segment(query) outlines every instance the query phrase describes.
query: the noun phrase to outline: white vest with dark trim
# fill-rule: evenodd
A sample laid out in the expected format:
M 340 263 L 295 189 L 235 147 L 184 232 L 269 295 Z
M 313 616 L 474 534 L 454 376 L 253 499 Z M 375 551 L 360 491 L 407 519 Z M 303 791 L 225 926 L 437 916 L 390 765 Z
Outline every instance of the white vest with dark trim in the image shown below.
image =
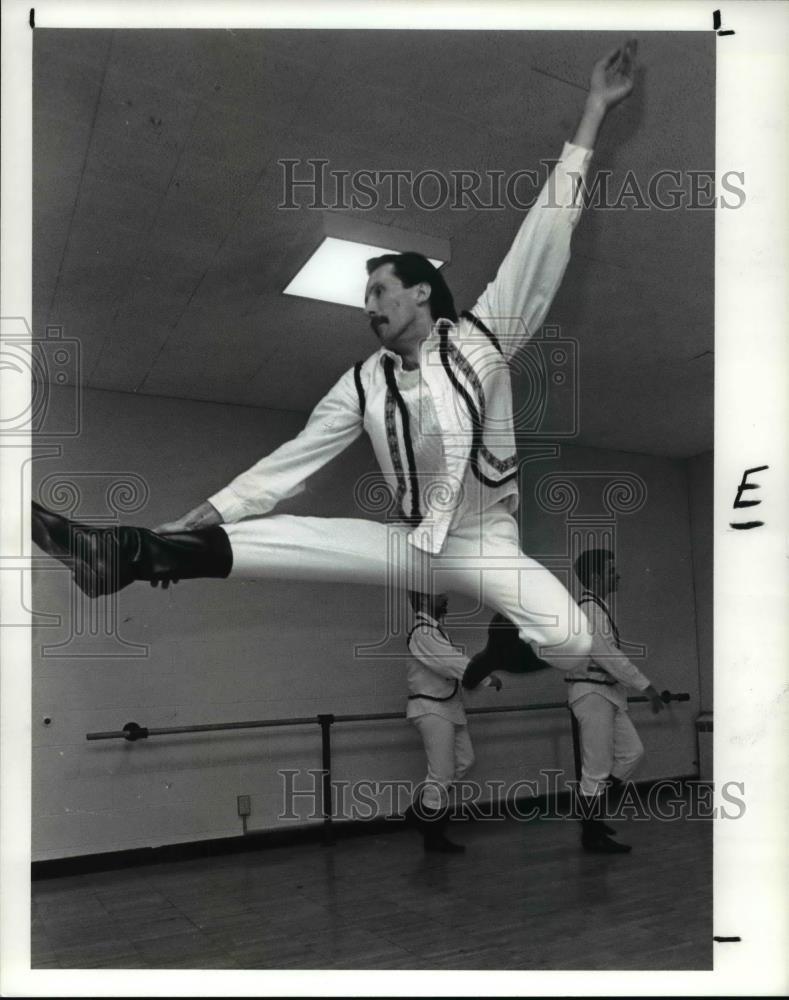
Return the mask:
M 510 370 L 495 335 L 470 313 L 463 313 L 458 323 L 438 319 L 420 349 L 421 384 L 430 395 L 441 434 L 444 457 L 443 470 L 419 470 L 415 457 L 415 442 L 420 432 L 398 389 L 398 376 L 402 368 L 402 359 L 384 347 L 354 369 L 354 377 L 363 423 L 393 497 L 393 518 L 413 527 L 409 539 L 417 547 L 433 553 L 440 552 L 452 524 L 469 514 L 481 511 L 506 498 L 513 512 L 518 502 L 518 465 L 513 424 Z
M 584 666 L 566 673 L 563 680 L 571 686 L 568 690 L 568 699 L 571 703 L 586 694 L 591 693 L 599 694 L 627 711 L 627 688 L 592 659 L 589 659 Z M 578 601 L 579 607 L 588 610 L 592 605 L 598 608 L 602 614 L 607 625 L 604 633 L 616 649 L 622 649 L 618 630 L 606 602 L 589 590 L 584 590 Z

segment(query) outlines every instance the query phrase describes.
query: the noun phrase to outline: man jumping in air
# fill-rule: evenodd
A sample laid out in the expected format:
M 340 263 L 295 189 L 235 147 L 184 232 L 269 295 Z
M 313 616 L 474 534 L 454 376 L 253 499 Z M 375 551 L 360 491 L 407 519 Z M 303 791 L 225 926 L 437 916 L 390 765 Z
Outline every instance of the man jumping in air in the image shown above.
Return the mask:
M 370 358 L 348 370 L 316 406 L 303 431 L 183 517 L 153 530 L 127 526 L 96 528 L 73 522 L 33 504 L 33 539 L 44 551 L 70 566 L 76 584 L 91 597 L 112 593 L 139 579 L 155 584 L 202 576 L 362 583 L 430 593 L 444 588 L 435 585 L 436 573 L 446 574 L 452 588 L 474 597 L 517 626 L 490 630 L 487 648 L 471 660 L 462 684 L 473 688 L 495 668 L 518 671 L 535 660 L 533 646 L 550 665 L 567 671 L 589 656 L 592 644 L 583 614 L 556 577 L 520 550 L 517 521 L 518 469 L 508 363 L 541 326 L 569 263 L 571 235 L 580 215 L 581 188 L 600 126 L 609 111 L 633 89 L 635 42 L 628 42 L 596 63 L 580 124 L 521 226 L 497 274 L 470 311 L 458 314 L 443 276 L 421 254 L 390 254 L 369 261 L 364 306 L 380 347 Z M 270 514 L 279 502 L 300 492 L 309 477 L 348 446 L 365 430 L 393 494 L 394 523 Z

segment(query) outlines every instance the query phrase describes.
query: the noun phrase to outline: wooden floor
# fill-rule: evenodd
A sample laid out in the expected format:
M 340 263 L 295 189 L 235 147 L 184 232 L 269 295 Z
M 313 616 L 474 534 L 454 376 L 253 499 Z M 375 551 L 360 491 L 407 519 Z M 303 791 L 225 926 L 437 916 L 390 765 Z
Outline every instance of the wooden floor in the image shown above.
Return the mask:
M 703 970 L 712 968 L 712 829 L 709 821 L 618 822 L 619 838 L 635 848 L 629 856 L 601 857 L 579 851 L 577 824 L 549 819 L 524 824 L 511 819 L 501 822 L 455 822 L 450 833 L 469 848 L 464 856 L 425 855 L 415 832 L 401 829 L 341 840 L 331 847 L 312 843 L 33 882 L 32 968 L 449 969 Z

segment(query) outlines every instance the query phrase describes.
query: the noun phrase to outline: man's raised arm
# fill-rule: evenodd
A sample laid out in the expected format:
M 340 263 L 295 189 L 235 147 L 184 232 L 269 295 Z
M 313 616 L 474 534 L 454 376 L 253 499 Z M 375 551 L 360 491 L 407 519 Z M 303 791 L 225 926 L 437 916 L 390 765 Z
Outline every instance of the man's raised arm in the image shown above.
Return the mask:
M 474 314 L 494 332 L 505 355 L 509 358 L 539 329 L 560 285 L 570 258 L 571 235 L 581 213 L 581 184 L 586 174 L 600 127 L 609 110 L 629 95 L 633 88 L 636 42 L 631 40 L 595 63 L 583 114 L 572 143 L 565 143 L 561 158 L 527 215 L 494 280 L 487 287 L 473 309 Z

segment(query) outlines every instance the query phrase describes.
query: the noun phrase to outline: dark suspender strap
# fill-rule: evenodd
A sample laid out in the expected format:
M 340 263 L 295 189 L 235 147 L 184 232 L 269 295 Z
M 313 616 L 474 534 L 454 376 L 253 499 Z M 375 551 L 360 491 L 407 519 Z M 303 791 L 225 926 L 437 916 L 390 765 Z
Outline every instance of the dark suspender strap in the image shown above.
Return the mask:
M 483 474 L 479 468 L 478 454 L 482 444 L 482 426 L 480 414 L 470 395 L 457 378 L 452 369 L 449 359 L 449 351 L 448 330 L 443 326 L 439 331 L 440 342 L 439 353 L 443 368 L 455 390 L 463 399 L 469 411 L 471 417 L 473 430 L 471 453 L 469 459 L 472 470 L 479 481 L 490 488 L 497 488 L 517 477 L 518 473 L 517 468 L 510 474 L 497 481 L 491 479 Z
M 586 603 L 593 603 L 605 614 L 608 620 L 617 649 L 621 649 L 620 637 L 618 629 L 608 609 L 596 595 L 587 593 L 583 595 L 578 601 L 579 607 Z
M 455 390 L 463 398 L 471 417 L 473 430 L 472 453 L 472 459 L 475 459 L 477 451 L 481 442 L 481 418 L 478 410 L 469 393 L 459 381 L 452 369 L 449 358 L 449 348 L 448 331 L 446 327 L 441 327 L 439 331 L 440 344 L 439 353 L 443 368 Z
M 428 620 L 428 616 L 422 611 L 416 613 L 416 619 L 422 619 L 422 621 L 417 620 L 414 625 L 408 633 L 406 640 L 407 644 L 414 632 L 421 626 L 426 626 L 432 629 L 436 629 L 445 641 L 451 645 L 452 643 L 449 637 L 440 625 L 434 620 Z
M 451 700 L 457 694 L 458 688 L 458 680 L 455 678 L 453 690 L 450 695 L 444 697 L 440 697 L 423 694 L 413 694 L 408 696 L 408 700 L 423 699 L 438 702 L 445 702 Z
M 364 388 L 361 379 L 361 370 L 363 362 L 359 361 L 354 366 L 354 378 L 359 402 L 360 412 L 363 418 L 365 413 L 366 403 L 366 398 Z
M 392 396 L 400 413 L 404 441 L 409 470 L 409 476 L 411 488 L 411 517 L 408 519 L 410 523 L 419 524 L 422 519 L 419 506 L 419 491 L 415 457 L 410 432 L 410 419 L 407 407 L 399 391 L 394 374 L 394 361 L 388 354 L 384 359 L 384 371 L 388 389 Z
M 503 351 L 499 341 L 495 334 L 477 317 L 469 311 L 463 311 L 460 316 L 466 319 L 485 334 L 499 353 L 503 355 Z
M 447 360 L 454 365 L 472 386 L 478 399 L 478 408 L 479 444 L 476 454 L 476 465 L 474 469 L 476 475 L 489 486 L 493 484 L 501 485 L 517 477 L 517 455 L 512 456 L 509 460 L 500 460 L 493 455 L 485 445 L 482 432 L 485 412 L 485 397 L 482 385 L 472 366 L 456 345 L 448 340 L 447 349 Z M 491 480 L 480 472 L 478 460 L 480 456 L 502 474 L 502 478 L 498 480 Z M 511 470 L 507 476 L 503 475 Z

